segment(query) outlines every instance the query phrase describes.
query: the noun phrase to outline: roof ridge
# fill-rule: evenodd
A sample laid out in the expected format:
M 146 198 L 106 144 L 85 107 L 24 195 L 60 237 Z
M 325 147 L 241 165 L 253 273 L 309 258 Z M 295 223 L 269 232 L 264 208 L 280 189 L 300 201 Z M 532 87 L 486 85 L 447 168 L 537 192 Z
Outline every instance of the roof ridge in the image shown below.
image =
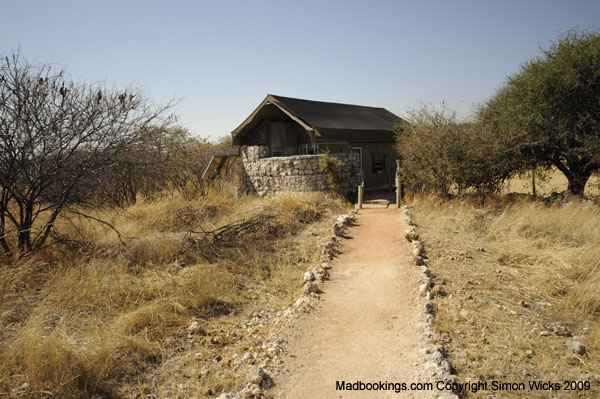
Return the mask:
M 277 99 L 288 99 L 298 101 L 317 103 L 333 104 L 338 105 L 358 107 L 364 108 L 381 109 L 385 110 L 389 112 L 386 108 L 382 107 L 378 107 L 370 106 L 355 104 L 344 103 L 328 101 L 311 100 L 307 99 L 291 97 L 284 96 L 273 94 L 269 94 L 266 96 L 270 96 L 273 97 Z

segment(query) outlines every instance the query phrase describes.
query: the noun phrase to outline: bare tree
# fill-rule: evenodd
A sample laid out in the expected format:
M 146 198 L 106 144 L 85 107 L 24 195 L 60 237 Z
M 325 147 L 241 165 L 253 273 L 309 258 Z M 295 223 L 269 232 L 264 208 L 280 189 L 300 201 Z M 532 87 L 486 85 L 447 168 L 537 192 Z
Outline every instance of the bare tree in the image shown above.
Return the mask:
M 40 248 L 47 240 L 59 215 L 71 204 L 82 199 L 86 192 L 85 187 L 93 184 L 95 177 L 112 166 L 124 150 L 139 139 L 145 127 L 165 123 L 165 115 L 172 103 L 159 106 L 154 105 L 135 87 L 121 91 L 107 89 L 104 84 L 90 84 L 73 82 L 67 78 L 64 70 L 47 65 L 30 63 L 16 54 L 0 59 L 0 245 L 5 255 L 21 254 Z M 16 243 L 11 241 L 9 229 L 16 233 Z
M 97 180 L 99 187 L 91 187 L 94 197 L 101 203 L 123 207 L 135 203 L 140 194 L 148 200 L 163 191 L 167 185 L 168 151 L 162 143 L 162 133 L 164 129 L 152 126 L 144 130 L 138 140 L 127 146 L 114 161 L 111 167 L 106 169 L 98 176 Z

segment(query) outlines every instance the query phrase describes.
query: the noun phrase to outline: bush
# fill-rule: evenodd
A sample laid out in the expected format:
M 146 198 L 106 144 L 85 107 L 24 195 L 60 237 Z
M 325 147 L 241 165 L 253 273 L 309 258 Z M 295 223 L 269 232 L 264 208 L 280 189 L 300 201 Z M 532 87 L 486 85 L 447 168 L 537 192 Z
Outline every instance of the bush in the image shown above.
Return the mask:
M 319 168 L 326 180 L 330 190 L 334 193 L 341 196 L 345 194 L 348 181 L 348 175 L 346 172 L 345 163 L 341 160 L 337 158 L 329 156 L 328 154 L 323 154 L 319 156 Z
M 489 194 L 500 190 L 505 179 L 511 175 L 516 168 L 516 163 L 504 147 L 503 142 L 481 123 L 474 121 L 459 121 L 455 113 L 445 109 L 437 110 L 425 107 L 411 112 L 406 122 L 397 127 L 397 147 L 402 159 L 402 167 L 400 171 L 404 184 L 410 191 L 435 193 L 444 197 L 469 192 L 476 192 L 483 200 Z

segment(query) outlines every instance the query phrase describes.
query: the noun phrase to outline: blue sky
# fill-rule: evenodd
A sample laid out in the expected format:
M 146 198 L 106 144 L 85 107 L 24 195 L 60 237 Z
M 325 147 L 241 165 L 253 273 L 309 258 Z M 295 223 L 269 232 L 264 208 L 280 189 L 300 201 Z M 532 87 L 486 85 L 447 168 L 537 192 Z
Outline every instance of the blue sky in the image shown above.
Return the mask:
M 0 5 L 0 53 L 7 54 L 18 48 L 27 59 L 64 66 L 75 80 L 95 81 L 102 80 L 119 87 L 138 83 L 157 103 L 180 98 L 176 111 L 181 123 L 197 135 L 213 139 L 227 134 L 243 121 L 268 93 L 301 98 L 384 107 L 400 116 L 426 102 L 438 106 L 442 101 L 465 116 L 476 104 L 491 96 L 509 74 L 517 71 L 521 63 L 538 54 L 540 46 L 546 48 L 560 33 L 573 28 L 598 30 L 600 23 L 600 0 L 544 1 L 523 0 L 486 1 L 377 1 L 285 1 L 148 1 L 63 1 L 1 0 Z

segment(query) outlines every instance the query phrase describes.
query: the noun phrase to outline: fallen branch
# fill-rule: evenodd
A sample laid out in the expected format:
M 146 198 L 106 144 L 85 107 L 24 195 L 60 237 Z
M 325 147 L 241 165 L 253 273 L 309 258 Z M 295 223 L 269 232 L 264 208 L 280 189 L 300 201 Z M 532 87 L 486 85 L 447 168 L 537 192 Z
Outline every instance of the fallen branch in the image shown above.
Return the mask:
M 243 239 L 247 239 L 249 235 L 254 235 L 259 233 L 272 234 L 274 230 L 274 226 L 271 222 L 276 219 L 276 215 L 260 213 L 246 220 L 237 221 L 212 230 L 205 231 L 201 226 L 199 230 L 191 230 L 186 233 L 182 240 L 181 248 L 174 257 L 174 261 L 176 261 L 193 246 L 197 249 L 197 254 L 206 260 L 210 261 L 217 257 L 221 248 L 230 248 L 236 245 Z

